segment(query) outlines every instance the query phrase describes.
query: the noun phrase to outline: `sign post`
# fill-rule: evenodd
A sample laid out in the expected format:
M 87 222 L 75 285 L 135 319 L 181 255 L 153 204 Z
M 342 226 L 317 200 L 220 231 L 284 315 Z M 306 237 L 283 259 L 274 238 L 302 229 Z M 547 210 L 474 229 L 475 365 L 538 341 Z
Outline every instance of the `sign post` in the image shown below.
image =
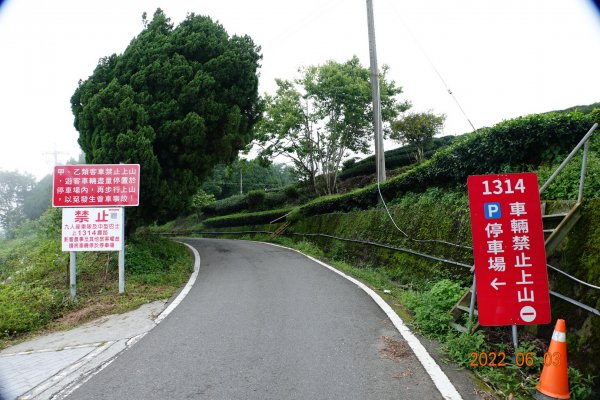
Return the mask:
M 550 305 L 541 209 L 537 177 L 534 173 L 520 173 L 478 176 L 469 176 L 468 183 L 476 279 L 479 323 L 484 326 L 494 326 L 544 324 L 550 323 Z
M 70 253 L 70 273 L 69 277 L 70 287 L 70 292 L 71 298 L 75 298 L 76 296 L 76 252 L 72 251 Z
M 120 294 L 124 293 L 125 289 L 125 246 L 123 246 L 119 252 L 119 292 Z M 125 209 L 121 206 L 121 235 L 123 238 L 123 243 L 125 236 Z
M 124 293 L 125 287 L 124 267 L 125 259 L 125 206 L 139 206 L 140 168 L 139 164 L 99 164 L 97 165 L 75 165 L 55 166 L 53 181 L 53 196 L 52 203 L 54 207 L 63 207 L 62 250 L 70 252 L 70 285 L 71 297 L 76 297 L 76 251 L 119 251 L 119 293 Z

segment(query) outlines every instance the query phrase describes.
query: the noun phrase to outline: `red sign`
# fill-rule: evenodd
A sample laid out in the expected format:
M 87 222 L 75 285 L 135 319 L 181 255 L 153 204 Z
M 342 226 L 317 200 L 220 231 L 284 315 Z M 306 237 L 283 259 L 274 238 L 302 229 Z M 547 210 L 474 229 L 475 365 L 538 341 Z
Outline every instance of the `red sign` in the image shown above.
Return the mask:
M 53 207 L 78 207 L 135 206 L 139 205 L 140 168 L 139 164 L 100 164 L 96 165 L 75 165 L 55 166 L 54 172 L 53 197 Z
M 542 324 L 550 323 L 550 306 L 545 249 L 538 182 L 536 173 L 520 173 L 479 176 L 469 176 L 468 182 L 477 293 L 479 324 L 486 326 Z

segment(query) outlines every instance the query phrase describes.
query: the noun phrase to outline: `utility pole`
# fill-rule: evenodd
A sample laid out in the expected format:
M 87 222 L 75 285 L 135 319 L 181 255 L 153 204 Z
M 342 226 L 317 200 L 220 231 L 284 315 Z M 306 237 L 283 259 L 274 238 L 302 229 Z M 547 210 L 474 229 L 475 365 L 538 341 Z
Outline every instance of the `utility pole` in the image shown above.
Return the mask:
M 369 42 L 370 58 L 370 70 L 373 105 L 373 117 L 375 148 L 375 153 L 377 177 L 378 182 L 382 182 L 386 180 L 383 136 L 382 127 L 381 107 L 378 74 L 377 56 L 375 34 L 373 10 L 372 0 L 366 0 L 367 8 Z
M 58 162 L 58 155 L 64 154 L 68 154 L 66 153 L 57 151 L 56 143 L 54 143 L 54 151 L 52 152 L 47 152 L 42 154 L 47 155 L 52 155 L 54 160 L 54 165 L 59 165 Z

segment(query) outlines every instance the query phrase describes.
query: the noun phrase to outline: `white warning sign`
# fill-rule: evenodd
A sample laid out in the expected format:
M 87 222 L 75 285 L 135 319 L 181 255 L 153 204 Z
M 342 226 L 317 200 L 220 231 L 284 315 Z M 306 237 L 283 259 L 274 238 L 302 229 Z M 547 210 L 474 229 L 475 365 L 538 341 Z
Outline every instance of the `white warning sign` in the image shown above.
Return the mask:
M 122 224 L 123 208 L 64 208 L 62 211 L 62 251 L 121 251 L 124 243 Z

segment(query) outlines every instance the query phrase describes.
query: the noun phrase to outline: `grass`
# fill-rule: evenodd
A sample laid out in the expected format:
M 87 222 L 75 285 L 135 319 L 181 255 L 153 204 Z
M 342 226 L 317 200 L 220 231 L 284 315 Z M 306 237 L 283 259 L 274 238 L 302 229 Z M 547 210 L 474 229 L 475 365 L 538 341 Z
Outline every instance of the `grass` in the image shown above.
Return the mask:
M 61 239 L 55 226 L 46 226 L 55 224 L 61 220 L 54 216 L 42 218 L 41 226 L 36 227 L 36 234 L 29 233 L 15 240 L 0 242 L 0 349 L 38 334 L 69 328 L 105 315 L 127 312 L 152 301 L 169 298 L 188 280 L 193 268 L 192 257 L 187 248 L 183 245 L 155 235 L 144 229 L 138 231 L 128 239 L 126 246 L 125 293 L 118 294 L 118 257 L 116 252 L 82 252 L 77 254 L 77 297 L 71 300 L 68 279 L 68 253 L 60 251 Z M 49 210 L 48 213 L 57 213 L 59 210 Z

